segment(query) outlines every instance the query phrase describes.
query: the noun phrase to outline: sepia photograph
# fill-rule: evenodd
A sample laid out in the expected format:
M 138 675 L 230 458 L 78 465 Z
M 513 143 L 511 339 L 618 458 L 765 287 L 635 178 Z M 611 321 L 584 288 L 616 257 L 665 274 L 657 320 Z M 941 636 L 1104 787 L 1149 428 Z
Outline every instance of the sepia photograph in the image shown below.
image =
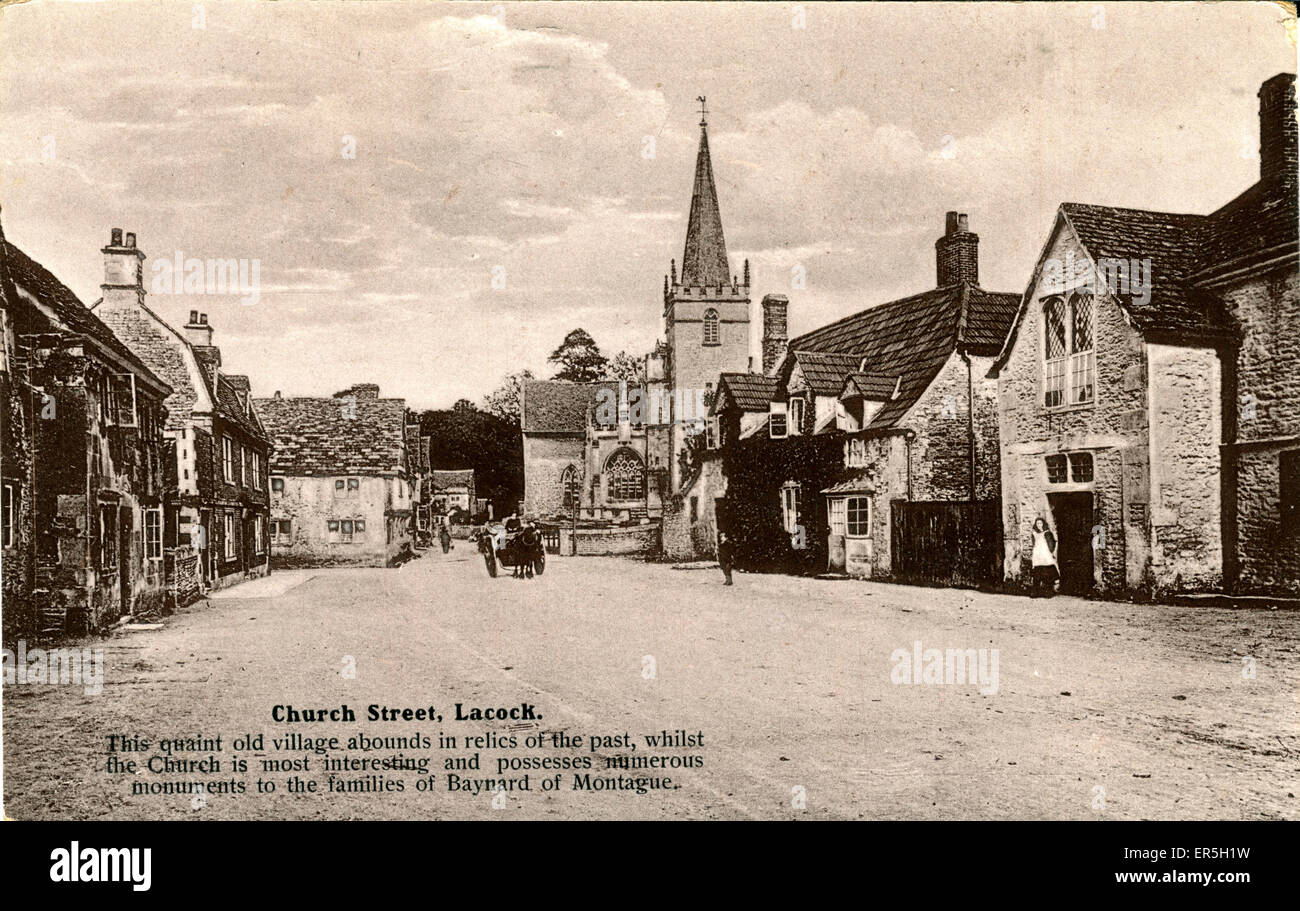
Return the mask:
M 1300 806 L 1300 296 L 1295 4 L 1278 2 L 841 3 L 33 0 L 0 4 L 0 473 L 3 483 L 1 751 L 4 821 L 70 826 L 23 829 L 43 885 L 159 892 L 179 821 L 272 824 L 228 831 L 263 855 L 296 823 L 318 860 L 366 821 L 376 842 L 426 838 L 413 822 L 806 822 L 919 823 L 1031 824 L 997 836 L 1039 842 L 1048 823 L 1241 824 L 1245 829 L 1129 830 L 1081 867 L 1089 881 L 1239 888 Z M 86 823 L 151 823 L 120 838 Z

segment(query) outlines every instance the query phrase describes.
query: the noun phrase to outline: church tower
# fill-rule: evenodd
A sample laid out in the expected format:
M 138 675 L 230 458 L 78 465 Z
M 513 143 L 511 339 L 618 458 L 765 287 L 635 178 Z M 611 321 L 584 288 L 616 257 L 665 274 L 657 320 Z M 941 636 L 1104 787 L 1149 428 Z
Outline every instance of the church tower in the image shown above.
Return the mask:
M 700 137 L 685 244 L 680 276 L 674 261 L 664 287 L 664 314 L 667 348 L 665 378 L 672 397 L 672 490 L 677 491 L 681 482 L 677 456 L 685 444 L 685 437 L 697 428 L 686 422 L 706 416 L 697 413 L 704 390 L 715 389 L 720 372 L 747 372 L 750 364 L 750 332 L 749 263 L 745 260 L 741 279 L 731 272 L 727 256 L 707 137 L 707 111 L 701 98 Z

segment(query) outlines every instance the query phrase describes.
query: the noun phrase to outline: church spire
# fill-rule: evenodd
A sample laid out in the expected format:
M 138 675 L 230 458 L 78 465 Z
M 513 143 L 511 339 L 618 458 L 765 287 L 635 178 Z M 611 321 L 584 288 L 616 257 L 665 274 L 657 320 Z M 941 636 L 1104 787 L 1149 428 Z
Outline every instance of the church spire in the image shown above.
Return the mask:
M 704 97 L 701 95 L 701 132 L 682 268 L 682 285 L 717 287 L 730 283 L 730 275 L 710 157 L 707 133 L 707 111 Z

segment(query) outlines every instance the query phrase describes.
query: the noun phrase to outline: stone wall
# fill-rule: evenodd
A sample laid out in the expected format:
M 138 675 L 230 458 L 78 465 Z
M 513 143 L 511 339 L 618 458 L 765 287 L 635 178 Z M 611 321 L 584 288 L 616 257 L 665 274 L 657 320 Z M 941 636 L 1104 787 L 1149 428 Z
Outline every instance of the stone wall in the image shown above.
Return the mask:
M 173 610 L 198 601 L 202 595 L 200 581 L 199 559 L 196 550 L 187 545 L 166 550 L 165 562 L 169 605 Z
M 1244 333 L 1236 359 L 1237 398 L 1235 455 L 1236 459 L 1235 497 L 1237 589 L 1244 592 L 1300 594 L 1300 528 L 1282 528 L 1279 465 L 1282 452 L 1300 449 L 1300 281 L 1293 266 L 1225 287 L 1221 293 Z
M 1000 492 L 996 385 L 986 379 L 993 358 L 971 357 L 970 368 L 960 354 L 953 353 L 912 408 L 901 424 L 917 433 L 912 448 L 912 500 L 971 500 L 970 479 L 971 432 L 971 385 L 973 380 L 974 404 L 975 500 L 997 499 Z
M 544 435 L 526 434 L 523 442 L 525 471 L 523 513 L 535 516 L 552 516 L 563 512 L 563 497 L 562 476 L 566 467 L 573 464 L 580 473 L 585 470 L 585 434 L 557 435 Z M 587 503 L 591 479 L 585 476 L 582 481 L 583 503 Z M 509 515 L 508 508 L 503 508 L 500 515 Z
M 334 477 L 283 476 L 284 490 L 275 492 L 271 508 L 273 519 L 291 519 L 290 542 L 272 542 L 271 565 L 276 568 L 328 565 L 353 565 L 384 566 L 390 563 L 387 508 L 390 501 L 389 486 L 393 483 L 405 483 L 394 478 L 375 476 L 358 476 L 359 487 L 355 497 L 336 497 Z M 363 520 L 366 525 L 364 535 L 355 534 L 351 543 L 329 541 L 328 521 L 345 520 Z

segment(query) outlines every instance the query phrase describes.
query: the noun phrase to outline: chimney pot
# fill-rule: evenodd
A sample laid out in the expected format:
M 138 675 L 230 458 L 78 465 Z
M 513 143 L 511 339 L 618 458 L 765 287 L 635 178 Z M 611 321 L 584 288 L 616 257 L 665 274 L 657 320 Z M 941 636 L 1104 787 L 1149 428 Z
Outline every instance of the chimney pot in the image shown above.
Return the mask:
M 193 324 L 197 323 L 198 319 L 198 311 L 190 311 L 190 315 L 189 322 Z
M 199 313 L 199 320 L 200 324 L 204 325 L 208 325 L 208 317 L 206 313 Z
M 955 211 L 950 211 L 946 213 L 945 234 L 952 234 L 956 232 L 958 227 L 958 213 Z
M 960 234 L 968 231 L 968 218 L 967 214 L 959 214 L 958 219 L 958 225 L 957 229 Z
M 118 228 L 111 229 L 110 242 L 110 246 L 122 246 L 122 229 Z
M 136 234 L 129 232 L 125 234 L 125 246 L 129 248 L 134 248 L 136 245 Z

